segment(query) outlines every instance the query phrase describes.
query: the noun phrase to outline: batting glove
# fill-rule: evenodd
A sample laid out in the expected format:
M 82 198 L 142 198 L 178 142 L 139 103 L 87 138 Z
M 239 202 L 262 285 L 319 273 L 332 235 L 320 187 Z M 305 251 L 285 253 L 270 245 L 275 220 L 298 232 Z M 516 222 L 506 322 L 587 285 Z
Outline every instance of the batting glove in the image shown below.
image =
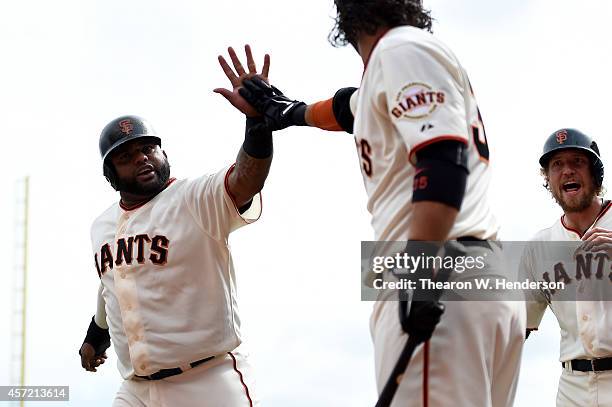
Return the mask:
M 405 311 L 407 305 L 405 301 L 400 301 L 400 319 L 403 330 L 421 343 L 430 339 L 445 310 L 444 304 L 434 300 L 430 301 L 412 301 L 410 305 L 410 310 L 406 318 Z
M 240 95 L 260 113 L 265 117 L 266 125 L 270 130 L 278 130 L 293 126 L 306 126 L 305 118 L 306 104 L 303 102 L 291 99 L 285 96 L 280 90 L 257 77 L 251 79 L 245 79 L 243 82 L 244 87 L 239 90 Z

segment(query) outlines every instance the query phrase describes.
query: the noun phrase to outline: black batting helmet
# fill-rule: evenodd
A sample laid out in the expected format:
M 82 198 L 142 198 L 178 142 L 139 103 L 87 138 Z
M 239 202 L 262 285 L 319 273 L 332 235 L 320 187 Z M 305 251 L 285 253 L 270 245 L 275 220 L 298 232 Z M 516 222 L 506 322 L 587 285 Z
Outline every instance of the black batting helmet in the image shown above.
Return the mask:
M 566 149 L 577 149 L 585 152 L 590 157 L 592 166 L 593 175 L 595 179 L 597 186 L 601 186 L 603 182 L 604 172 L 604 168 L 596 142 L 581 132 L 575 129 L 565 128 L 557 131 L 548 137 L 544 145 L 543 152 L 539 160 L 540 165 L 544 168 L 547 168 L 549 160 L 555 152 Z
M 157 145 L 161 146 L 161 139 L 157 136 L 148 122 L 142 118 L 134 115 L 127 115 L 116 118 L 106 125 L 102 131 L 99 141 L 99 147 L 101 156 L 103 163 L 103 174 L 116 190 L 116 173 L 113 166 L 109 162 L 108 158 L 111 152 L 128 141 L 146 137 L 152 139 Z

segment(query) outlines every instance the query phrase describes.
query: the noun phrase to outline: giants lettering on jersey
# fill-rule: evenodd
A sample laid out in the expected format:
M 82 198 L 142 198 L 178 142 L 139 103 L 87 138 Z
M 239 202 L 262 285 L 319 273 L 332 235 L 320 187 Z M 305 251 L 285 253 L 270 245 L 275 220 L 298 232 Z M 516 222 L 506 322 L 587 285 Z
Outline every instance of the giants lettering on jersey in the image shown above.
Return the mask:
M 446 96 L 444 92 L 440 91 L 433 91 L 431 86 L 421 83 L 412 83 L 403 87 L 398 93 L 396 97 L 396 104 L 391 111 L 394 117 L 398 118 L 403 117 L 411 119 L 420 119 L 425 117 L 434 112 L 439 105 L 445 103 Z
M 563 262 L 559 262 L 553 265 L 552 270 L 544 272 L 542 275 L 543 280 L 550 283 L 552 280 L 551 275 L 555 282 L 563 282 L 566 286 L 570 284 L 574 281 L 589 280 L 593 279 L 598 280 L 602 280 L 606 277 L 612 284 L 612 264 L 607 253 L 602 252 L 600 253 L 595 253 L 577 254 L 575 263 L 567 265 Z M 547 290 L 550 295 L 554 294 L 556 290 Z M 607 275 L 603 274 L 607 271 L 609 271 Z
M 145 233 L 125 238 L 121 238 L 116 241 L 114 249 L 115 257 L 108 243 L 104 244 L 94 256 L 96 267 L 99 277 L 110 269 L 112 270 L 114 265 L 119 266 L 123 264 L 131 265 L 135 259 L 140 265 L 145 263 L 145 248 L 148 248 L 150 253 L 148 259 L 151 263 L 158 266 L 166 265 L 168 258 L 169 239 L 165 236 L 161 235 L 157 235 L 151 238 Z

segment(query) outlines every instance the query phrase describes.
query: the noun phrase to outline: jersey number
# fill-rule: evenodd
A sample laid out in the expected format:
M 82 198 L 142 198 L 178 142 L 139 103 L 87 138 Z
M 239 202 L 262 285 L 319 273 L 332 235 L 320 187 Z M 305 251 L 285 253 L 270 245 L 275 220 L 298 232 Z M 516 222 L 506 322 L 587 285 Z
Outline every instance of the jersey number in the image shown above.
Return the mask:
M 471 125 L 473 140 L 478 152 L 481 159 L 487 162 L 489 161 L 489 150 L 488 143 L 485 130 L 480 111 L 477 108 L 478 114 L 478 121 L 474 124 Z
M 369 177 L 371 177 L 372 173 L 371 149 L 371 147 L 367 140 L 361 138 L 358 142 L 358 148 L 360 152 L 363 170 L 365 174 Z

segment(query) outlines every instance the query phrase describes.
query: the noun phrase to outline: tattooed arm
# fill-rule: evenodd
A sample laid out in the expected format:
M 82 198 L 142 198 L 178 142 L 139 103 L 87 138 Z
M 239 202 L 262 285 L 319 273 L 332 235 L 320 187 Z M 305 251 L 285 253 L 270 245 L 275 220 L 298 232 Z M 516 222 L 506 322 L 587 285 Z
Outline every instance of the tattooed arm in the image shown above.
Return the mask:
M 249 203 L 255 194 L 260 192 L 268 175 L 272 160 L 272 134 L 265 126 L 262 119 L 252 118 L 247 118 L 245 140 L 238 154 L 235 166 L 230 174 L 228 178 L 228 189 L 233 198 L 237 208 L 241 208 Z
M 220 94 L 226 99 L 238 110 L 246 115 L 246 121 L 245 140 L 238 154 L 235 166 L 228 177 L 227 187 L 236 205 L 241 211 L 262 188 L 269 171 L 272 159 L 272 133 L 266 126 L 263 118 L 239 93 L 245 79 L 252 77 L 256 75 L 267 81 L 270 63 L 270 56 L 265 54 L 262 71 L 258 74 L 250 46 L 246 44 L 245 49 L 248 73 L 243 66 L 233 48 L 229 46 L 228 51 L 234 70 L 222 55 L 218 57 L 221 68 L 230 82 L 232 89 L 216 88 L 214 92 Z

